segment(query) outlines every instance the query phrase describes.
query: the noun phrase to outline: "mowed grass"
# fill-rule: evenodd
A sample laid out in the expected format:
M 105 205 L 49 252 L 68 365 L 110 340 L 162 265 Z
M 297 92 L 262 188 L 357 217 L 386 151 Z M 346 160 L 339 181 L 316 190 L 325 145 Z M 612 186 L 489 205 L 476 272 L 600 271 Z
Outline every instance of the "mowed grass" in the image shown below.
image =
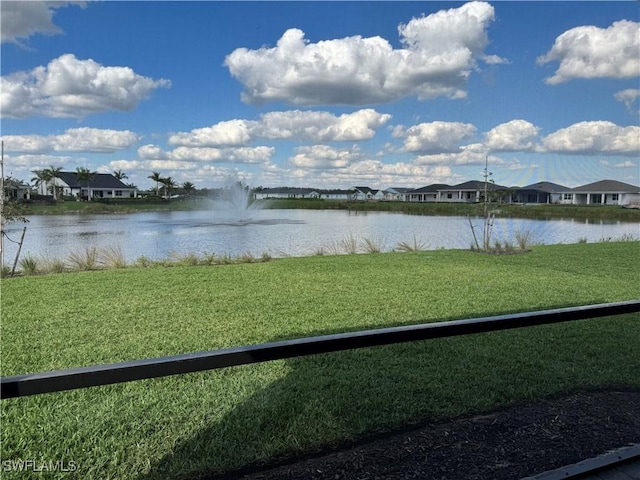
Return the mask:
M 1 460 L 74 461 L 77 478 L 133 478 L 146 479 L 191 478 L 199 472 L 226 471 L 282 455 L 306 452 L 412 422 L 486 411 L 500 405 L 524 402 L 575 389 L 607 385 L 640 386 L 640 318 L 632 315 L 320 355 L 227 369 L 2 401 Z M 2 376 L 160 356 L 329 333 L 640 298 L 639 242 L 536 246 L 529 254 L 493 256 L 463 251 L 439 251 L 289 258 L 263 263 L 220 266 L 112 270 L 2 280 Z M 69 478 L 69 473 L 34 473 L 35 478 Z M 30 478 L 23 473 L 2 472 L 5 478 Z

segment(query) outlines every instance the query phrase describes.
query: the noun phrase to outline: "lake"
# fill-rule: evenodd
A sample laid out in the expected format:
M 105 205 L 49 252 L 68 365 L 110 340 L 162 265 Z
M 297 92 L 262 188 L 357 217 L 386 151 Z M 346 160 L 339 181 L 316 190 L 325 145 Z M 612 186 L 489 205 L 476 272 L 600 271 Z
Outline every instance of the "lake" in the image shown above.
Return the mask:
M 256 210 L 248 212 L 241 218 L 215 211 L 200 211 L 150 212 L 127 214 L 83 214 L 30 216 L 22 253 L 52 259 L 65 259 L 70 252 L 92 247 L 120 247 L 129 263 L 143 255 L 151 259 L 164 259 L 174 255 L 213 253 L 235 257 L 248 253 L 258 257 L 265 253 L 275 257 L 312 255 L 319 253 L 343 253 L 342 242 L 355 239 L 361 244 L 366 238 L 378 245 L 383 252 L 393 250 L 400 242 L 419 243 L 427 249 L 469 249 L 473 238 L 468 219 L 464 217 L 446 216 L 420 216 L 391 212 L 351 212 L 340 210 Z M 640 235 L 640 223 L 590 221 L 569 219 L 555 220 L 507 219 L 495 218 L 492 239 L 514 243 L 514 233 L 519 230 L 532 232 L 532 242 L 546 244 L 575 243 L 582 239 L 592 242 L 631 236 L 637 239 Z M 11 224 L 6 231 L 10 240 L 19 240 L 23 224 Z M 10 264 L 15 256 L 16 245 L 5 239 L 5 262 Z M 481 239 L 483 218 L 472 218 L 477 234 Z

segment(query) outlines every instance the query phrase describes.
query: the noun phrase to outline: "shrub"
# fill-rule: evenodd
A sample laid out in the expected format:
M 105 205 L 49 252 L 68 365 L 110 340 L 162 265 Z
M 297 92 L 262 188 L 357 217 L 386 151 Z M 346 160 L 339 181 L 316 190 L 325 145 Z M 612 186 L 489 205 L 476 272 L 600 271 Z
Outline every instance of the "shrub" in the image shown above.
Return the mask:
M 634 236 L 634 235 L 630 233 L 625 233 L 627 234 L 624 234 L 617 239 L 617 241 L 624 242 L 631 242 L 638 241 L 638 238 Z
M 135 260 L 134 265 L 138 267 L 147 268 L 153 265 L 153 261 L 147 257 L 143 255 L 142 255 Z
M 382 250 L 381 242 L 375 241 L 371 239 L 367 238 L 366 237 L 363 241 L 363 247 L 365 251 L 366 252 L 371 254 L 376 253 L 380 253 Z
M 188 266 L 195 266 L 199 265 L 200 261 L 199 257 L 194 253 L 189 253 L 178 257 L 177 262 L 178 264 Z
M 88 247 L 82 252 L 71 252 L 68 257 L 69 263 L 78 270 L 95 270 L 98 265 L 98 251 L 96 247 Z
M 204 265 L 215 265 L 217 260 L 216 255 L 212 252 L 205 252 L 202 256 L 201 260 L 201 264 Z
M 109 268 L 117 268 L 115 269 L 124 268 L 127 266 L 125 256 L 123 251 L 120 246 L 112 246 L 102 250 L 101 255 L 102 259 L 101 260 L 102 264 Z
M 349 254 L 353 254 L 357 253 L 358 249 L 358 242 L 357 237 L 353 236 L 354 235 L 349 235 L 349 237 L 343 239 L 339 242 L 342 249 L 345 253 Z
M 271 260 L 272 258 L 270 254 L 264 251 L 261 257 L 261 261 L 263 262 L 267 262 Z
M 43 268 L 43 270 L 49 273 L 63 273 L 66 269 L 65 262 L 59 259 L 54 259 L 46 262 Z
M 232 258 L 229 254 L 225 254 L 223 255 L 218 257 L 218 264 L 222 264 L 225 265 L 234 263 Z
M 527 250 L 531 246 L 533 234 L 531 230 L 522 230 L 518 229 L 515 233 L 515 239 L 518 246 L 521 250 Z
M 239 263 L 253 263 L 255 262 L 255 258 L 251 253 L 247 252 L 237 257 L 236 261 Z
M 411 241 L 407 242 L 404 241 L 397 244 L 397 249 L 402 252 L 412 252 L 423 251 L 427 249 L 427 244 L 417 238 L 414 233 Z
M 38 273 L 38 263 L 39 263 L 37 258 L 31 255 L 27 255 L 20 260 L 20 264 L 21 270 L 24 275 L 34 275 Z

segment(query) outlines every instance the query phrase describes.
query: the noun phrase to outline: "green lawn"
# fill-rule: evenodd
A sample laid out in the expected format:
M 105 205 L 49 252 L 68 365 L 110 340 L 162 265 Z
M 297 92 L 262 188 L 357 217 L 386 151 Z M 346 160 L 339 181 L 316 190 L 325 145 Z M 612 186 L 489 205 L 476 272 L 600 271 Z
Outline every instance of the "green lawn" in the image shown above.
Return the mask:
M 80 478 L 181 478 L 202 470 L 226 470 L 286 453 L 297 453 L 419 420 L 485 411 L 499 405 L 526 401 L 578 388 L 616 384 L 640 386 L 640 323 L 636 314 L 611 318 L 336 353 L 123 384 L 2 401 L 1 460 L 75 461 Z M 530 254 L 492 256 L 463 251 L 440 251 L 290 258 L 263 263 L 217 266 L 111 270 L 7 279 L 2 281 L 2 375 L 7 375 L 176 354 L 297 337 L 363 329 L 640 298 L 639 242 L 536 246 Z

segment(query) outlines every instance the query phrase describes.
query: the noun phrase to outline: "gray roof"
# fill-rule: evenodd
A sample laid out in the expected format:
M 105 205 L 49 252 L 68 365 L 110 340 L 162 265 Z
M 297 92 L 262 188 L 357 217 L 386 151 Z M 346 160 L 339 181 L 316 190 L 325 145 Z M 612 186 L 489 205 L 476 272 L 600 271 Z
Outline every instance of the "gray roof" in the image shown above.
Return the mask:
M 96 173 L 93 180 L 89 184 L 89 188 L 100 189 L 132 189 L 111 174 L 102 174 Z M 86 184 L 84 182 L 80 183 L 77 181 L 77 172 L 60 172 L 60 179 L 66 183 L 71 188 L 86 188 Z
M 613 180 L 603 180 L 574 188 L 573 192 L 596 193 L 640 193 L 640 187 L 625 183 Z
M 374 190 L 369 187 L 361 186 L 356 186 L 352 188 L 363 193 L 371 193 L 375 194 L 377 191 L 378 190 Z
M 11 177 L 6 177 L 8 178 L 5 178 L 3 183 L 5 188 L 10 188 L 29 189 L 31 188 L 28 184 L 21 180 L 15 179 Z
M 406 193 L 412 190 L 411 188 L 403 187 L 390 187 L 385 190 L 386 192 L 405 193 Z
M 571 189 L 565 186 L 557 184 L 550 182 L 543 181 L 537 183 L 528 185 L 523 187 L 514 187 L 518 190 L 530 190 L 543 192 L 547 193 L 551 193 L 564 192 L 571 191 Z
M 485 181 L 468 181 L 460 184 L 445 188 L 442 190 L 447 190 L 458 191 L 463 190 L 480 191 L 485 189 Z M 489 190 L 502 190 L 508 188 L 491 182 L 486 182 L 486 188 Z
M 328 190 L 313 190 L 316 192 L 320 194 L 327 194 L 348 195 L 353 193 L 353 191 L 352 190 L 338 189 L 332 189 Z
M 420 188 L 409 191 L 408 193 L 412 194 L 427 193 L 434 193 L 438 191 L 438 190 L 447 189 L 451 188 L 451 186 L 446 184 L 433 184 L 428 186 L 420 187 Z

